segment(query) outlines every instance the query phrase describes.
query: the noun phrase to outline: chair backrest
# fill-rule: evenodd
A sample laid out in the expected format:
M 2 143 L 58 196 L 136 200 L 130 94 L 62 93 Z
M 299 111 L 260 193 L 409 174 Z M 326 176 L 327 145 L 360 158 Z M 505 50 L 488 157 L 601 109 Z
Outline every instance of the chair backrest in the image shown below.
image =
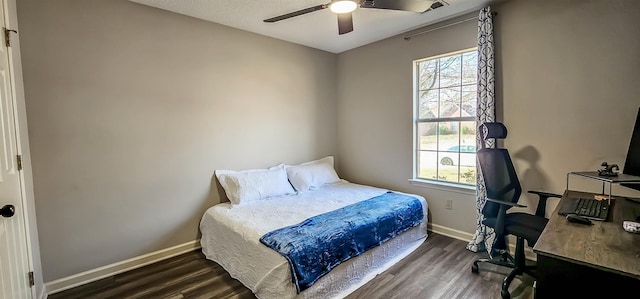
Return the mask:
M 504 139 L 507 135 L 507 129 L 502 123 L 496 122 L 491 123 L 486 123 L 481 126 L 479 131 L 483 141 L 482 147 L 477 153 L 478 161 L 485 185 L 488 199 L 489 198 L 517 203 L 522 192 L 522 188 L 519 181 L 511 159 L 507 149 L 497 148 L 497 139 Z M 496 217 L 499 210 L 499 204 L 487 201 L 481 213 L 486 217 Z M 487 147 L 487 141 L 492 138 L 495 140 L 496 148 L 491 148 Z

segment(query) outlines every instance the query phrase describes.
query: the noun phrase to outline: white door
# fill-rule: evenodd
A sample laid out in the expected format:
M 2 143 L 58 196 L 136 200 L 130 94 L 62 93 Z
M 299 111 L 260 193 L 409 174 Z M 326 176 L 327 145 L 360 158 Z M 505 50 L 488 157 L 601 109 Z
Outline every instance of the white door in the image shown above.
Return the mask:
M 14 299 L 31 298 L 31 288 L 28 275 L 29 269 L 25 226 L 20 173 L 18 167 L 17 154 L 16 121 L 14 117 L 14 102 L 12 86 L 12 72 L 9 61 L 9 49 L 6 45 L 3 28 L 1 34 L 0 57 L 0 298 Z M 0 0 L 0 25 L 6 28 L 6 0 Z

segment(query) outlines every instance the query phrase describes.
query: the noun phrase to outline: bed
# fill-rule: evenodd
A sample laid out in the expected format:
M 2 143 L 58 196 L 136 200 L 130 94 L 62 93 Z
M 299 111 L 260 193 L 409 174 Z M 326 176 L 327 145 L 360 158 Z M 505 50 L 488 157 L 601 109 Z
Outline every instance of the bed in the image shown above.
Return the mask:
M 337 177 L 333 168 L 333 156 L 293 166 L 281 165 L 263 170 L 250 170 L 238 172 L 223 170 L 215 172 L 230 201 L 211 206 L 204 214 L 200 223 L 202 251 L 207 258 L 219 264 L 234 278 L 240 281 L 259 298 L 343 298 L 418 248 L 427 239 L 427 202 L 422 196 L 397 192 L 380 188 L 352 183 Z M 407 195 L 420 202 L 423 220 L 379 245 L 356 256 L 340 263 L 301 292 L 294 281 L 290 263 L 286 257 L 261 242 L 261 238 L 270 232 L 300 223 L 308 219 L 346 208 L 389 193 Z

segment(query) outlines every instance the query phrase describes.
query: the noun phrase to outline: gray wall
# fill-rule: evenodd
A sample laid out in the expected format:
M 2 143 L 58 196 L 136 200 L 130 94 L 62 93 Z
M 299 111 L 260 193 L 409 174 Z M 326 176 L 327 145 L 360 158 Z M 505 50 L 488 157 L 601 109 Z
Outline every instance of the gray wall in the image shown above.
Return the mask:
M 475 215 L 471 196 L 434 189 L 427 189 L 410 185 L 408 179 L 412 177 L 413 115 L 413 60 L 475 47 L 477 43 L 477 21 L 468 21 L 405 40 L 402 35 L 339 54 L 338 63 L 339 86 L 338 91 L 338 142 L 343 176 L 350 181 L 374 185 L 423 195 L 428 200 L 430 212 L 429 220 L 435 224 L 457 229 L 472 229 L 467 220 L 456 217 L 459 215 Z M 454 199 L 454 210 L 444 210 L 445 199 Z M 446 23 L 450 24 L 474 17 L 476 14 L 459 17 Z M 438 24 L 415 31 L 429 30 L 444 24 Z
M 504 144 L 512 151 L 525 189 L 546 189 L 561 193 L 566 187 L 566 173 L 572 171 L 596 170 L 604 160 L 623 166 L 640 102 L 640 35 L 638 28 L 640 17 L 640 2 L 631 0 L 601 1 L 597 0 L 581 1 L 517 1 L 505 2 L 496 9 L 500 12 L 496 20 L 498 48 L 502 51 L 498 56 L 499 75 L 498 91 L 502 103 L 503 119 L 510 132 Z M 639 197 L 639 192 L 624 192 Z
M 431 223 L 470 234 L 475 228 L 475 202 L 471 195 L 409 185 L 412 169 L 412 60 L 475 46 L 476 24 L 470 21 L 406 40 L 399 36 L 336 55 L 295 45 L 120 0 L 116 1 L 48 1 L 22 0 L 18 8 L 38 226 L 45 282 L 197 239 L 199 217 L 206 208 L 220 201 L 212 175 L 217 168 L 240 169 L 269 166 L 282 162 L 295 163 L 335 153 L 340 175 L 353 182 L 371 184 L 424 195 L 430 203 Z M 497 50 L 497 97 L 499 118 L 510 128 L 505 145 L 512 153 L 525 190 L 537 189 L 561 193 L 565 187 L 565 176 L 568 171 L 596 169 L 603 160 L 622 165 L 640 99 L 640 71 L 637 21 L 640 17 L 639 1 L 530 1 L 512 0 L 494 6 Z M 444 209 L 445 199 L 454 199 L 453 211 Z M 534 202 L 526 193 L 523 202 Z
M 335 153 L 336 55 L 125 1 L 48 1 L 26 0 L 18 3 L 24 78 L 40 246 L 45 283 L 50 281 L 197 239 L 199 220 L 205 209 L 220 201 L 213 174 L 215 169 L 240 169 L 266 167 L 281 163 L 297 163 Z
M 504 144 L 514 158 L 524 190 L 544 190 L 561 194 L 566 188 L 566 172 L 598 169 L 602 161 L 623 165 L 637 111 L 640 106 L 640 41 L 637 28 L 640 17 L 640 2 L 631 0 L 599 1 L 568 0 L 564 1 L 536 1 L 510 0 L 491 7 L 499 13 L 495 18 L 498 120 L 503 121 L 509 130 L 509 135 Z M 431 223 L 473 234 L 476 227 L 474 196 L 409 185 L 412 172 L 412 60 L 474 46 L 476 37 L 476 22 L 467 22 L 413 38 L 407 42 L 399 36 L 339 54 L 338 125 L 338 140 L 342 174 L 351 181 L 379 185 L 423 195 L 429 200 Z M 533 212 L 536 199 L 525 193 L 522 200 Z M 453 199 L 453 210 L 444 209 L 446 199 Z M 551 200 L 547 208 L 555 208 L 557 201 Z

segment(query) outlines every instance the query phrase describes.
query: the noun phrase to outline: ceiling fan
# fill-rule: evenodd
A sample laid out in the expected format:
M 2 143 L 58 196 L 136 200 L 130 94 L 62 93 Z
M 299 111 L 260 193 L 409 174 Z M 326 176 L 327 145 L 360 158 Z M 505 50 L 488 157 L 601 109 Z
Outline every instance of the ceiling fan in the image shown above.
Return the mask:
M 448 3 L 443 0 L 438 0 L 434 1 L 426 0 L 331 0 L 329 3 L 318 5 L 289 13 L 264 20 L 264 22 L 271 23 L 279 21 L 328 8 L 337 15 L 338 23 L 338 30 L 340 35 L 353 31 L 353 27 L 352 12 L 358 8 L 369 8 L 384 9 L 404 11 L 409 11 L 421 13 L 441 7 Z

